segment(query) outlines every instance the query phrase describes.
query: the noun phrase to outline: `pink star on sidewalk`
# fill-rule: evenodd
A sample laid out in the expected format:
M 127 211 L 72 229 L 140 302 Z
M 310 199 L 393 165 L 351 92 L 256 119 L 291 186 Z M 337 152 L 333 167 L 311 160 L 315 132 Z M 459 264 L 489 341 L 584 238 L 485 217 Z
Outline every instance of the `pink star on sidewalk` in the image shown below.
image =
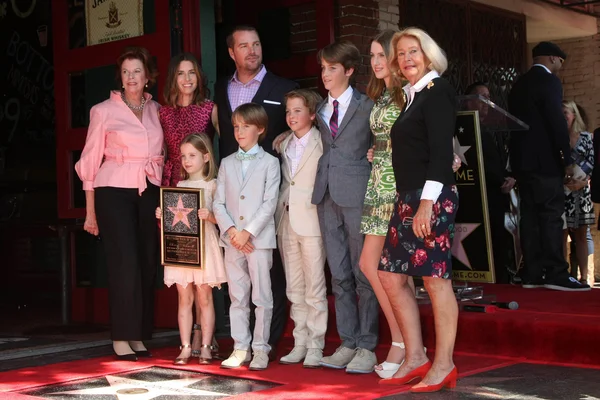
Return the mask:
M 174 218 L 172 224 L 174 227 L 177 223 L 181 222 L 190 228 L 190 224 L 189 222 L 188 215 L 194 208 L 184 208 L 181 194 L 178 199 L 177 207 L 168 207 L 169 210 L 174 214 Z

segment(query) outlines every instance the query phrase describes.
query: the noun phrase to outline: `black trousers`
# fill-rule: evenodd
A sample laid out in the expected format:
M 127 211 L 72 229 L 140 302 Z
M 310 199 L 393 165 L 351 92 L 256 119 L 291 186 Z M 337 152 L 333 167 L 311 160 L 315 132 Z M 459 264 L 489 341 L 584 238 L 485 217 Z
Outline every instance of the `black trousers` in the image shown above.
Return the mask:
M 152 338 L 154 308 L 154 293 L 156 276 L 160 261 L 159 254 L 158 229 L 154 211 L 159 205 L 159 188 L 147 181 L 148 188 L 140 196 L 137 189 L 130 189 L 110 187 L 95 188 L 95 204 L 98 226 L 106 257 L 108 273 L 108 282 L 111 328 L 111 340 L 116 341 L 148 340 Z
M 568 278 L 568 266 L 563 254 L 563 224 L 562 215 L 565 210 L 565 201 L 562 176 L 555 177 L 531 173 L 518 175 L 520 199 L 520 231 L 521 243 L 524 261 L 524 269 L 521 277 L 524 282 L 541 282 L 545 274 L 545 282 L 553 282 L 560 279 Z

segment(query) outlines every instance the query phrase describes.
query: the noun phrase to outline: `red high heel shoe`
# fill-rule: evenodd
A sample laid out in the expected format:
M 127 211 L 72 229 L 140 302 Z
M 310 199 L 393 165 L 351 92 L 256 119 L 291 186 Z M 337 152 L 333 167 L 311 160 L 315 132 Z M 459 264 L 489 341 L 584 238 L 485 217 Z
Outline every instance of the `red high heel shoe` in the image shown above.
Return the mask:
M 385 385 L 401 385 L 406 384 L 416 379 L 422 379 L 428 372 L 432 365 L 431 361 L 427 361 L 426 363 L 410 372 L 403 377 L 397 378 L 389 378 L 380 380 L 378 384 Z
M 457 377 L 458 377 L 458 373 L 456 365 L 451 371 L 439 384 L 433 385 L 426 385 L 418 387 L 413 386 L 410 390 L 410 392 L 415 393 L 426 393 L 435 392 L 439 391 L 445 387 L 452 389 L 456 387 Z

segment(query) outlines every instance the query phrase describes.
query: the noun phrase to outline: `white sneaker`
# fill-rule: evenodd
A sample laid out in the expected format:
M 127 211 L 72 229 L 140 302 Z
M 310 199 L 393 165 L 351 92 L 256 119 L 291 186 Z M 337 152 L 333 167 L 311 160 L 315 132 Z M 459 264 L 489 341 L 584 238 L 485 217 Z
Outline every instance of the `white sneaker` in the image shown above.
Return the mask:
M 299 363 L 304 360 L 307 354 L 307 349 L 304 345 L 295 346 L 289 354 L 280 358 L 280 364 L 295 364 Z
M 231 354 L 228 359 L 224 360 L 221 364 L 221 368 L 232 369 L 241 367 L 244 363 L 248 363 L 251 359 L 251 355 L 250 351 L 242 350 L 234 350 Z
M 321 361 L 320 360 L 320 365 L 325 367 L 337 369 L 342 369 L 346 367 L 354 357 L 356 353 L 356 349 L 350 349 L 343 346 L 339 346 L 336 350 L 334 354 L 330 356 L 323 357 Z
M 377 362 L 375 353 L 366 349 L 361 348 L 357 348 L 356 354 L 354 358 L 347 364 L 346 371 L 348 373 L 372 373 Z
M 249 370 L 264 370 L 267 368 L 269 361 L 269 356 L 267 352 L 263 351 L 255 351 L 251 362 L 249 366 Z
M 306 368 L 316 368 L 320 367 L 320 362 L 323 358 L 323 354 L 321 349 L 317 349 L 313 348 L 312 349 L 308 349 L 305 357 L 304 360 L 303 366 Z

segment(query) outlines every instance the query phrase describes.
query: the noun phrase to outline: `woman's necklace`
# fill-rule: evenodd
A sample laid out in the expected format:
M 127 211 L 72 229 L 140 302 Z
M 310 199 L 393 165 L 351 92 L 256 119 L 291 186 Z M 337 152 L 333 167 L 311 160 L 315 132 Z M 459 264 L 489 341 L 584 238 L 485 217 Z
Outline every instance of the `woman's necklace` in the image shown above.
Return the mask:
M 146 101 L 145 96 L 142 95 L 142 97 L 141 104 L 138 106 L 133 105 L 127 101 L 127 100 L 125 97 L 124 92 L 121 92 L 121 97 L 123 101 L 128 107 L 129 108 L 134 111 L 143 111 L 145 104 Z

